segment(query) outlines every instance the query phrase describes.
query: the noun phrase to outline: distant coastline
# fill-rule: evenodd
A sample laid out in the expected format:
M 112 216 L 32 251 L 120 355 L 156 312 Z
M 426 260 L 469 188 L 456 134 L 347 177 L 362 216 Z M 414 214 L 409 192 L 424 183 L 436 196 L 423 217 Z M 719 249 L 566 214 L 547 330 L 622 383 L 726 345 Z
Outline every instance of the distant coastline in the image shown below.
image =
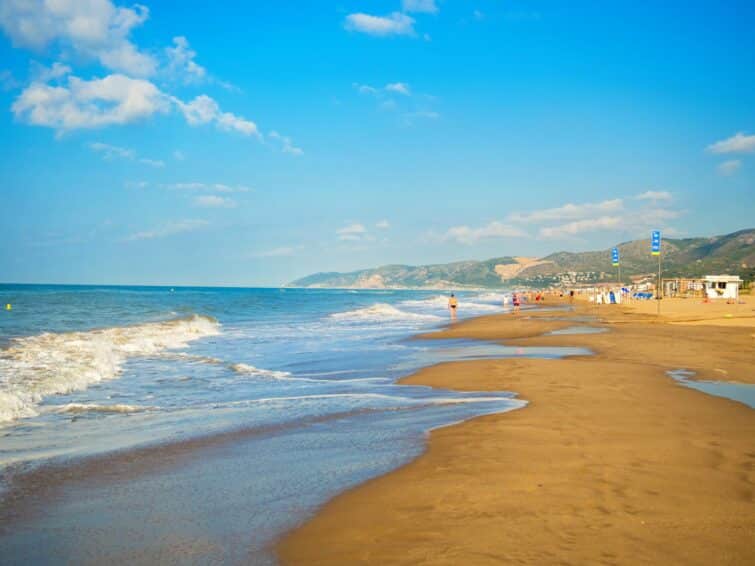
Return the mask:
M 292 281 L 285 287 L 298 288 L 444 290 L 458 289 L 479 290 L 514 288 L 518 287 L 537 288 L 560 287 L 616 281 L 618 272 L 612 264 L 610 250 L 583 252 L 559 252 L 540 258 L 506 256 L 479 261 L 473 260 L 449 263 L 413 266 L 407 265 L 388 265 L 349 272 L 320 272 Z M 747 282 L 755 278 L 755 227 L 719 236 L 664 240 L 663 257 L 664 273 L 669 276 L 700 276 L 714 273 L 738 275 Z M 617 246 L 621 257 L 622 281 L 629 281 L 629 277 L 657 273 L 657 258 L 650 255 L 650 239 L 622 243 Z

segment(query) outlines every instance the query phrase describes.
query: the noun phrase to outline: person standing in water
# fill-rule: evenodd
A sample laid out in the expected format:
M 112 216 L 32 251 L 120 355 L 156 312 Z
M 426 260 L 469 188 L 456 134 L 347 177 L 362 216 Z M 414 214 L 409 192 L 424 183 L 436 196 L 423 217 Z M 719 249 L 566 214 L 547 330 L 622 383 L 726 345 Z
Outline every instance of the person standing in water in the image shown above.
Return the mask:
M 512 299 L 514 308 L 513 313 L 516 314 L 519 312 L 520 308 L 521 301 L 520 296 L 518 293 L 514 293 Z
M 457 312 L 458 302 L 454 294 L 452 293 L 448 301 L 448 307 L 450 311 L 451 319 L 456 321 L 457 316 Z

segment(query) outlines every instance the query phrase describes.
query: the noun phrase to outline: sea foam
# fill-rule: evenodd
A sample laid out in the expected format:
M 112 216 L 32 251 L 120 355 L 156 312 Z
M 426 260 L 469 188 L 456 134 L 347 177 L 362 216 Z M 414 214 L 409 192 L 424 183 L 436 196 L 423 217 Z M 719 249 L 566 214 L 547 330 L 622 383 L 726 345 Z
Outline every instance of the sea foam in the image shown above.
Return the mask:
M 341 321 L 360 322 L 411 321 L 418 321 L 431 322 L 441 320 L 441 317 L 433 315 L 413 313 L 401 310 L 391 305 L 384 303 L 377 303 L 368 307 L 332 314 L 330 318 Z
M 6 423 L 20 418 L 36 416 L 37 406 L 45 397 L 85 389 L 94 383 L 115 378 L 121 373 L 123 363 L 130 357 L 154 355 L 166 350 L 186 347 L 193 340 L 219 334 L 219 323 L 211 317 L 194 315 L 187 317 L 161 322 L 80 332 L 58 333 L 45 333 L 35 336 L 13 339 L 9 347 L 0 351 L 0 423 Z

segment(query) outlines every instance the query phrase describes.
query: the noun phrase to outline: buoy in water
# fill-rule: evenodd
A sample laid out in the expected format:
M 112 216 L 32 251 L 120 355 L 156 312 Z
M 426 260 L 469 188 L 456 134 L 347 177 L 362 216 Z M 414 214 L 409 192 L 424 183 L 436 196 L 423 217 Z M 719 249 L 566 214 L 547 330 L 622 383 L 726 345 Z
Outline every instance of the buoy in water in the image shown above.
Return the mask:
M 9 303 L 8 302 L 5 306 L 5 309 L 8 311 L 12 310 L 12 305 Z

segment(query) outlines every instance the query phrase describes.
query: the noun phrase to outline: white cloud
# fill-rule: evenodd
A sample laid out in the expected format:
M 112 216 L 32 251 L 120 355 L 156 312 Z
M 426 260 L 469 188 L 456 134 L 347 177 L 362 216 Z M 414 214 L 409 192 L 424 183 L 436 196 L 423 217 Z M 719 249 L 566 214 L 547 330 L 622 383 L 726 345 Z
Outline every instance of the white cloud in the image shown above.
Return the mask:
M 488 239 L 503 238 L 521 238 L 537 236 L 546 239 L 574 237 L 588 232 L 618 230 L 637 233 L 652 228 L 670 229 L 665 223 L 680 216 L 682 212 L 659 206 L 662 202 L 671 200 L 670 193 L 663 191 L 648 191 L 630 199 L 617 198 L 594 203 L 573 204 L 569 203 L 559 207 L 539 210 L 526 213 L 513 213 L 508 215 L 504 222 L 495 221 L 481 227 L 455 226 L 440 236 L 429 234 L 430 239 L 445 241 L 454 241 L 469 245 Z M 531 225 L 532 229 L 524 230 L 524 225 Z
M 300 148 L 295 146 L 290 138 L 286 136 L 281 135 L 276 131 L 271 131 L 268 135 L 268 137 L 278 142 L 280 146 L 280 150 L 284 153 L 288 153 L 294 155 L 302 155 L 304 151 Z
M 389 229 L 390 227 L 390 222 L 386 219 L 384 219 L 379 221 L 375 224 L 376 229 L 377 228 L 383 230 Z
M 145 158 L 139 158 L 138 161 L 143 164 L 148 165 L 152 167 L 159 168 L 163 168 L 165 165 L 164 161 Z
M 132 30 L 146 21 L 149 16 L 149 9 L 136 3 L 132 8 L 117 7 L 109 0 L 4 0 L 0 5 L 0 26 L 11 39 L 14 46 L 41 50 L 53 43 L 62 51 L 71 50 L 84 57 L 96 60 L 107 69 L 137 76 L 149 76 L 155 73 L 157 64 L 154 58 L 140 51 L 129 39 Z
M 734 153 L 748 153 L 755 152 L 755 135 L 745 135 L 742 131 L 733 136 L 724 140 L 719 141 L 710 145 L 706 148 L 709 152 L 717 154 Z
M 134 241 L 154 239 L 195 231 L 208 225 L 208 221 L 197 219 L 187 219 L 179 221 L 170 222 L 151 230 L 139 232 L 133 234 L 125 238 L 125 241 Z
M 385 90 L 389 92 L 393 92 L 401 94 L 406 96 L 410 96 L 411 92 L 408 84 L 400 82 L 390 83 L 385 86 Z
M 122 125 L 146 118 L 157 112 L 166 112 L 170 107 L 163 93 L 151 82 L 141 79 L 135 79 L 119 74 L 113 74 L 101 79 L 83 80 L 72 76 L 68 77 L 68 86 L 52 86 L 35 81 L 20 94 L 11 107 L 16 119 L 35 125 L 50 127 L 62 132 L 84 128 L 94 128 L 117 124 Z
M 232 199 L 215 195 L 202 195 L 194 198 L 194 205 L 199 207 L 210 208 L 232 208 L 236 206 L 236 204 Z
M 336 233 L 340 241 L 359 241 L 363 239 L 367 236 L 367 229 L 362 223 L 353 223 L 337 230 Z
M 353 83 L 353 87 L 358 90 L 359 94 L 369 94 L 376 95 L 379 93 L 379 89 L 368 85 L 362 85 L 357 83 Z
M 87 145 L 91 150 L 102 154 L 105 160 L 110 160 L 116 157 L 129 160 L 136 160 L 142 164 L 158 168 L 164 167 L 165 163 L 163 161 L 145 158 L 137 158 L 136 152 L 133 149 L 116 146 L 100 142 L 94 142 Z
M 566 219 L 576 219 L 594 215 L 597 213 L 621 210 L 623 207 L 623 199 L 617 198 L 595 203 L 575 204 L 569 203 L 557 208 L 544 209 L 528 213 L 513 213 L 508 215 L 507 219 L 512 222 L 521 222 L 526 223 L 533 222 L 554 221 Z
M 259 137 L 259 133 L 255 123 L 228 112 L 222 112 L 216 101 L 207 95 L 199 95 L 190 102 L 185 103 L 176 98 L 173 99 L 189 124 L 193 126 L 213 123 L 220 129 L 230 131 L 236 131 L 244 135 L 253 135 Z
M 654 191 L 650 190 L 639 194 L 635 196 L 636 199 L 641 200 L 646 200 L 655 202 L 660 201 L 670 201 L 674 198 L 671 193 L 667 191 Z
M 111 159 L 114 157 L 118 157 L 126 159 L 132 159 L 136 156 L 134 150 L 117 146 L 115 146 L 99 142 L 94 142 L 87 145 L 89 148 L 94 151 L 102 154 L 104 159 Z
M 540 237 L 550 239 L 576 235 L 585 232 L 590 232 L 600 230 L 614 229 L 620 227 L 622 223 L 622 218 L 614 216 L 602 216 L 602 217 L 580 220 L 555 226 L 541 228 L 539 232 Z
M 413 27 L 415 20 L 411 17 L 405 14 L 398 12 L 394 12 L 386 16 L 375 16 L 363 13 L 358 13 L 347 15 L 345 23 L 345 28 L 350 31 L 354 31 L 376 36 L 383 36 L 402 35 L 411 36 L 415 35 L 415 31 Z
M 728 160 L 718 165 L 717 169 L 720 174 L 726 176 L 730 176 L 737 172 L 741 167 L 741 160 Z
M 243 193 L 250 192 L 251 188 L 241 185 L 231 186 L 226 184 L 218 183 L 185 182 L 162 185 L 163 188 L 177 190 L 191 190 L 214 191 L 220 193 Z
M 364 84 L 352 83 L 352 85 L 360 94 L 371 95 L 375 96 L 379 98 L 385 95 L 386 93 L 391 94 L 391 93 L 400 94 L 406 96 L 411 96 L 411 90 L 409 84 L 402 82 L 397 82 L 393 83 L 388 83 L 382 88 Z
M 71 67 L 59 62 L 54 62 L 50 67 L 34 62 L 32 64 L 32 70 L 33 82 L 38 82 L 45 83 L 59 79 L 70 74 L 72 71 Z
M 470 245 L 478 242 L 482 240 L 506 238 L 516 238 L 527 237 L 526 233 L 517 227 L 507 225 L 497 221 L 493 221 L 485 226 L 478 228 L 473 228 L 465 225 L 452 227 L 441 237 L 442 242 L 452 240 L 464 244 Z
M 190 48 L 187 38 L 183 36 L 178 36 L 173 38 L 174 47 L 170 47 L 164 48 L 168 58 L 168 72 L 172 75 L 182 80 L 186 83 L 197 83 L 207 79 L 207 73 L 205 68 L 195 62 L 196 52 Z
M 432 13 L 437 13 L 439 9 L 434 0 L 402 0 L 402 7 L 405 12 Z

